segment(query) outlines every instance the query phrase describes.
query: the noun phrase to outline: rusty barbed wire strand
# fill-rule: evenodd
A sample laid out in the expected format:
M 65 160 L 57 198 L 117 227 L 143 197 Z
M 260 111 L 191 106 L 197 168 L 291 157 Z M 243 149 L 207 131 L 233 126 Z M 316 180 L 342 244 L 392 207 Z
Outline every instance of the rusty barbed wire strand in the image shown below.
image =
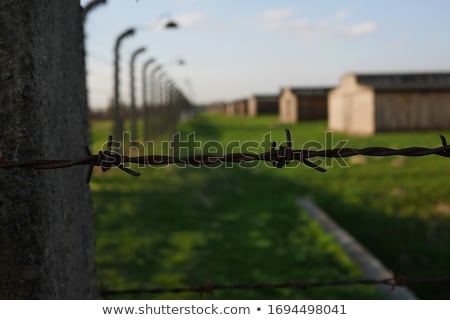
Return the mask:
M 161 288 L 135 288 L 115 290 L 104 288 L 99 288 L 99 294 L 104 297 L 131 294 L 151 294 L 174 293 L 185 293 L 189 292 L 206 293 L 212 293 L 216 291 L 237 290 L 253 290 L 276 289 L 293 289 L 304 290 L 312 288 L 344 286 L 363 285 L 385 285 L 390 286 L 393 290 L 397 287 L 401 287 L 420 284 L 434 285 L 439 284 L 450 284 L 450 276 L 438 278 L 408 278 L 397 276 L 377 280 L 373 279 L 336 280 L 328 281 L 295 281 L 279 283 L 265 283 L 245 284 L 215 285 L 208 283 L 204 285 L 187 287 Z
M 88 182 L 94 166 L 102 167 L 102 171 L 106 171 L 114 167 L 118 167 L 125 172 L 134 176 L 138 176 L 141 174 L 123 166 L 127 163 L 156 166 L 170 164 L 187 164 L 199 166 L 216 164 L 222 162 L 232 162 L 265 161 L 271 162 L 274 166 L 279 168 L 283 167 L 292 161 L 299 161 L 316 170 L 322 172 L 327 170 L 309 161 L 310 158 L 318 157 L 335 158 L 344 158 L 358 155 L 382 157 L 397 155 L 411 157 L 416 157 L 432 155 L 436 155 L 444 157 L 450 157 L 450 148 L 444 136 L 440 135 L 442 146 L 435 148 L 413 147 L 398 149 L 394 149 L 383 147 L 370 147 L 361 149 L 351 148 L 343 148 L 320 150 L 293 150 L 290 131 L 286 128 L 286 146 L 282 145 L 276 150 L 276 142 L 272 142 L 270 151 L 258 154 L 244 153 L 233 153 L 221 156 L 213 155 L 176 156 L 160 155 L 148 155 L 132 157 L 120 154 L 117 150 L 113 150 L 113 141 L 111 136 L 109 136 L 107 150 L 101 151 L 93 156 L 87 148 L 85 157 L 77 160 L 40 160 L 16 161 L 0 160 L 0 168 L 21 168 L 44 169 L 53 169 L 64 168 L 83 165 L 90 165 L 90 169 L 88 177 Z

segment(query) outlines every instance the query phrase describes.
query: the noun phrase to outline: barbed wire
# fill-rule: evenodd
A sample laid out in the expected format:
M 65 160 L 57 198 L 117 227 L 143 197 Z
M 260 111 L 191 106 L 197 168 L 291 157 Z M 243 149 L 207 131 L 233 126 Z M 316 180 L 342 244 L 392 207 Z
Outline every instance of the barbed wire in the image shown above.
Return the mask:
M 318 157 L 335 158 L 344 158 L 358 155 L 382 157 L 397 155 L 411 157 L 416 157 L 432 155 L 436 155 L 444 157 L 450 157 L 450 148 L 444 136 L 440 135 L 442 146 L 435 148 L 413 147 L 398 149 L 394 149 L 383 147 L 370 147 L 361 149 L 351 148 L 341 148 L 321 150 L 293 150 L 290 131 L 286 128 L 286 145 L 281 145 L 277 150 L 275 141 L 271 143 L 270 151 L 258 154 L 246 153 L 233 153 L 221 156 L 213 155 L 176 156 L 160 155 L 148 155 L 132 157 L 124 155 L 113 149 L 113 143 L 112 136 L 109 136 L 106 150 L 94 155 L 86 148 L 86 157 L 76 160 L 40 160 L 18 161 L 0 160 L 0 169 L 11 168 L 54 169 L 86 165 L 90 166 L 88 177 L 88 183 L 94 166 L 102 167 L 102 171 L 107 171 L 114 167 L 118 167 L 125 172 L 134 176 L 139 176 L 139 173 L 123 166 L 127 163 L 133 163 L 143 165 L 147 165 L 188 164 L 198 166 L 216 164 L 222 162 L 233 162 L 266 161 L 271 162 L 274 167 L 281 168 L 285 166 L 292 161 L 299 161 L 312 168 L 320 172 L 325 172 L 325 169 L 309 161 L 310 158 Z
M 402 287 L 420 284 L 433 285 L 440 284 L 438 285 L 450 284 L 450 276 L 437 278 L 408 278 L 397 276 L 383 279 L 363 279 L 343 280 L 321 281 L 296 281 L 277 283 L 234 284 L 226 285 L 214 285 L 209 282 L 205 285 L 186 287 L 162 288 L 133 288 L 116 290 L 105 288 L 99 288 L 99 294 L 104 297 L 131 294 L 152 294 L 175 293 L 186 293 L 191 292 L 202 293 L 213 293 L 216 291 L 239 290 L 253 290 L 276 289 L 287 289 L 304 290 L 313 288 L 328 287 L 363 285 L 383 285 L 390 286 L 392 291 L 397 287 Z

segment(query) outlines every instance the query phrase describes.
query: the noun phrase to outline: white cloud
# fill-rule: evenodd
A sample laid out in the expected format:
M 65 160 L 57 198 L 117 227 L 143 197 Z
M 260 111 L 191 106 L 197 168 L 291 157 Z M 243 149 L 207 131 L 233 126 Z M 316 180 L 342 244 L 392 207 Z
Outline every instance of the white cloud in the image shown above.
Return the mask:
M 324 38 L 345 36 L 356 37 L 374 32 L 379 27 L 376 23 L 371 21 L 367 21 L 359 24 L 352 25 L 344 21 L 350 14 L 349 10 L 340 9 L 332 16 L 327 19 L 322 19 L 315 21 L 311 21 L 297 16 L 295 10 L 291 8 L 280 8 L 278 9 L 269 9 L 262 12 L 259 17 L 260 26 L 267 31 L 273 31 L 282 32 L 286 34 L 301 38 L 302 40 L 319 41 Z
M 203 19 L 203 14 L 200 12 L 188 12 L 190 13 L 179 14 L 181 15 L 176 15 L 174 18 L 175 21 L 181 25 L 179 26 L 186 27 L 191 27 L 199 24 Z
M 303 19 L 297 19 L 292 21 L 288 24 L 288 28 L 292 31 L 296 33 L 303 34 L 311 33 L 313 28 L 312 27 L 311 23 L 307 20 Z
M 294 14 L 294 10 L 290 8 L 281 8 L 279 9 L 268 9 L 263 12 L 260 17 L 262 21 L 262 25 L 263 29 L 271 31 L 283 28 L 285 24 L 289 17 L 290 17 Z
M 366 22 L 354 25 L 348 28 L 346 34 L 353 37 L 358 36 L 374 32 L 378 28 L 377 24 L 371 21 Z
M 272 22 L 268 22 L 264 23 L 263 28 L 264 29 L 270 31 L 274 30 L 279 29 L 284 25 L 278 21 L 274 21 Z
M 350 12 L 348 10 L 342 9 L 340 10 L 338 10 L 335 14 L 335 18 L 340 21 L 345 19 L 346 18 L 350 15 Z
M 291 8 L 283 8 L 279 9 L 268 9 L 263 12 L 261 16 L 264 21 L 267 22 L 271 22 L 283 20 L 290 17 L 294 14 L 294 10 Z

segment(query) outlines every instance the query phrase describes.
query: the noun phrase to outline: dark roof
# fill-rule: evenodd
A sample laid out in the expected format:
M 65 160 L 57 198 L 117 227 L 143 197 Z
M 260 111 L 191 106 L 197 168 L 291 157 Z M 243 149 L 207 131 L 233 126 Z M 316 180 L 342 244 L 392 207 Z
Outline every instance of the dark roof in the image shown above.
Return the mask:
M 256 94 L 251 97 L 253 97 L 258 100 L 278 100 L 279 98 L 279 96 L 277 95 L 271 94 L 273 95 L 265 94 Z
M 398 74 L 355 74 L 358 83 L 372 87 L 376 90 L 390 91 L 403 90 L 450 90 L 450 73 L 400 73 Z
M 292 88 L 288 88 L 296 95 L 327 95 L 330 90 L 333 88 L 329 87 L 290 87 Z
M 248 99 L 244 98 L 238 98 L 240 99 L 236 99 L 229 102 L 232 103 L 234 104 L 237 103 L 247 103 L 248 101 Z

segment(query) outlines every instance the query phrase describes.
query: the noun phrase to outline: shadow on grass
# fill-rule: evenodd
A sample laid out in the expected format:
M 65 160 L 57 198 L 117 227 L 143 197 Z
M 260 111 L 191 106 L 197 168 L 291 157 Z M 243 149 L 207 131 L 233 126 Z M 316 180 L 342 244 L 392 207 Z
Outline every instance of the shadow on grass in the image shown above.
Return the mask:
M 180 131 L 184 134 L 188 134 L 193 132 L 197 133 L 196 134 L 197 139 L 208 140 L 219 140 L 223 135 L 223 131 L 221 127 L 214 124 L 210 118 L 206 117 L 202 114 L 199 114 L 194 117 L 190 119 L 190 121 L 182 123 L 178 126 Z
M 243 118 L 236 116 L 230 116 L 226 117 L 226 127 L 223 126 L 223 119 L 219 118 L 216 119 L 204 114 L 198 114 L 187 122 L 183 123 L 179 126 L 180 131 L 184 134 L 195 132 L 198 139 L 204 141 L 212 140 L 220 142 L 226 133 L 235 132 L 242 132 L 242 127 L 251 126 L 250 135 L 251 140 L 259 139 L 262 136 L 253 134 L 251 132 L 268 132 L 273 129 L 279 131 L 284 137 L 284 132 L 285 124 L 279 124 L 273 116 L 268 116 L 252 119 L 254 118 Z M 240 137 L 239 141 L 245 140 L 247 136 L 243 137 Z M 268 127 L 267 123 L 268 121 L 273 123 Z
M 335 194 L 324 192 L 304 185 L 303 191 L 310 194 L 312 199 L 341 225 L 345 228 L 368 249 L 378 257 L 388 268 L 398 275 L 410 278 L 424 278 L 448 276 L 450 265 L 448 247 L 450 240 L 450 217 L 436 216 L 426 221 L 418 217 L 398 215 L 388 215 L 370 209 L 363 205 L 350 204 Z M 422 299 L 450 299 L 450 289 L 447 285 L 413 285 L 409 287 Z M 384 199 L 380 199 L 381 205 Z
M 97 263 L 99 282 L 114 290 L 136 287 L 161 287 L 196 286 L 204 284 L 268 283 L 360 278 L 361 274 L 331 238 L 327 235 L 298 208 L 295 201 L 304 189 L 298 184 L 283 178 L 267 174 L 264 169 L 183 169 L 171 167 L 164 169 L 146 169 L 145 175 L 136 179 L 114 172 L 108 176 L 103 176 L 94 183 L 97 239 Z M 381 298 L 373 287 L 354 286 L 350 287 L 322 288 L 303 290 L 236 290 L 203 296 L 213 299 L 366 299 Z M 126 296 L 119 298 L 134 298 L 195 299 L 202 298 L 197 294 L 173 294 Z

